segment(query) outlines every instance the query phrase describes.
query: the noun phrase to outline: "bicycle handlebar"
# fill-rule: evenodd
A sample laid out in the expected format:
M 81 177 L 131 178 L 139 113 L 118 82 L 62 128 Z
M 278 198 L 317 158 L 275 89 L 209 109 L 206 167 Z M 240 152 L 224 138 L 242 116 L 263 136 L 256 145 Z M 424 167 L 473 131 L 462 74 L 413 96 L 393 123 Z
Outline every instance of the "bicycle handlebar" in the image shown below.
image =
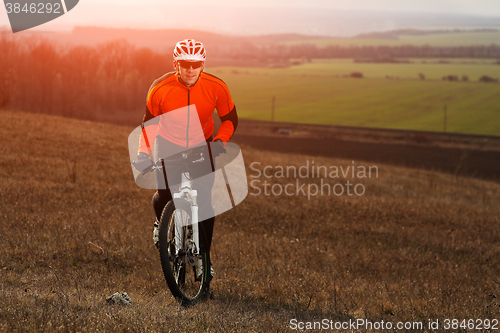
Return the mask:
M 149 167 L 145 169 L 141 174 L 144 175 L 155 170 L 159 170 L 163 168 L 163 162 L 168 160 L 168 165 L 175 166 L 186 166 L 192 163 L 196 163 L 203 162 L 205 159 L 204 154 L 206 150 L 206 147 L 198 147 L 179 153 L 173 155 L 163 159 L 161 158 L 157 159 L 157 161 Z

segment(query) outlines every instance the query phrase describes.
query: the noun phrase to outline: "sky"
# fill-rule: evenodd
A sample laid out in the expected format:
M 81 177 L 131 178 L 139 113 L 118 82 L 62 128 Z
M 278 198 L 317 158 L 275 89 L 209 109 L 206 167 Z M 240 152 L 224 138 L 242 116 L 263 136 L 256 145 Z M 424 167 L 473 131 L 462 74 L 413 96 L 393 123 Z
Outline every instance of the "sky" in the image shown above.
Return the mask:
M 326 0 L 259 0 L 245 1 L 223 0 L 184 0 L 180 1 L 164 0 L 81 0 L 75 8 L 63 16 L 34 29 L 38 31 L 57 31 L 62 29 L 69 30 L 76 26 L 103 26 L 108 27 L 157 29 L 171 28 L 194 29 L 234 35 L 245 35 L 275 33 L 301 33 L 310 35 L 347 36 L 365 32 L 390 30 L 402 28 L 443 27 L 500 27 L 500 0 Z M 0 8 L 0 26 L 10 26 L 5 8 Z
M 454 13 L 493 16 L 500 16 L 500 0 L 351 0 L 347 1 L 343 0 L 257 0 L 248 1 L 218 0 L 207 1 L 201 0 L 184 0 L 180 2 L 160 0 L 145 0 L 141 1 L 133 0 L 82 0 L 81 3 L 90 4 L 110 4 L 123 5 L 127 4 L 131 5 L 140 3 L 146 5 L 160 5 L 170 2 L 171 5 L 181 3 L 185 6 L 189 6 L 193 8 L 206 5 L 226 7 L 255 7 L 268 8 L 272 7 L 285 8 L 295 7 L 296 8 L 325 8 L 343 10 L 395 11 L 400 11 L 404 12 L 413 11 L 441 13 Z

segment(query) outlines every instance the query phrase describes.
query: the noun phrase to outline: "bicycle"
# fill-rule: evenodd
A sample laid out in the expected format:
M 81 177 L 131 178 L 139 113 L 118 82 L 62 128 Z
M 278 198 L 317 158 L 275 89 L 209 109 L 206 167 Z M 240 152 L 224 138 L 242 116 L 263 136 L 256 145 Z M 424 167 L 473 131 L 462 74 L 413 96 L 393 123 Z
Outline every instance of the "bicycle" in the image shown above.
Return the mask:
M 201 231 L 198 222 L 221 214 L 234 208 L 245 199 L 248 193 L 248 187 L 244 161 L 241 150 L 238 145 L 229 142 L 224 145 L 224 153 L 217 156 L 211 156 L 208 152 L 215 152 L 214 146 L 220 143 L 212 143 L 198 147 L 173 155 L 164 160 L 159 159 L 153 164 L 150 160 L 149 165 L 139 165 L 135 159 L 137 154 L 139 139 L 145 133 L 141 125 L 131 132 L 129 136 L 129 151 L 134 179 L 138 186 L 145 189 L 164 190 L 170 190 L 166 181 L 163 185 L 155 176 L 163 173 L 163 177 L 167 180 L 167 173 L 164 167 L 170 168 L 175 163 L 182 170 L 179 189 L 172 195 L 173 200 L 165 205 L 159 220 L 159 249 L 162 268 L 167 284 L 173 295 L 182 305 L 189 306 L 208 297 L 210 283 L 212 276 L 211 262 L 209 253 L 202 256 L 200 252 L 200 236 L 203 236 L 203 224 Z M 189 174 L 189 170 L 193 163 L 208 162 L 209 158 L 213 169 L 209 171 L 203 167 L 191 169 L 198 171 L 190 174 L 197 177 L 194 181 L 205 194 L 211 185 L 211 206 L 206 204 L 206 200 L 199 200 L 198 195 L 206 195 L 195 191 Z M 197 209 L 198 203 L 207 205 Z M 179 183 L 179 178 L 174 180 Z
M 182 168 L 179 190 L 173 194 L 173 199 L 164 207 L 159 224 L 159 240 L 158 245 L 162 268 L 167 284 L 173 295 L 183 306 L 192 305 L 207 297 L 212 277 L 209 253 L 200 254 L 200 231 L 198 217 L 198 192 L 192 188 L 192 181 L 189 174 L 189 169 L 193 164 L 205 161 L 206 147 L 200 147 L 186 151 L 168 159 L 168 165 Z M 144 171 L 143 174 L 156 170 L 162 171 L 166 180 L 165 159 L 159 159 L 149 169 Z

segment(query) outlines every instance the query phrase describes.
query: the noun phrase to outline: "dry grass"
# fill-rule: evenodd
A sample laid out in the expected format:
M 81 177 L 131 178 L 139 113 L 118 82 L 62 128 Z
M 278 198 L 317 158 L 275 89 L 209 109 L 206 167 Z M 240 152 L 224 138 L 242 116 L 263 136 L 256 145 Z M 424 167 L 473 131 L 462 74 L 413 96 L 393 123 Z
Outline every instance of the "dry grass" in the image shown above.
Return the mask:
M 362 317 L 375 321 L 426 321 L 430 318 L 499 318 L 500 273 L 500 184 L 421 170 L 379 165 L 379 178 L 360 180 L 367 187 L 365 196 L 319 196 L 308 200 L 302 196 L 250 196 L 237 207 L 217 218 L 212 254 L 216 273 L 212 286 L 212 299 L 189 309 L 180 308 L 170 295 L 162 275 L 158 255 L 152 243 L 153 212 L 150 201 L 152 192 L 138 188 L 133 181 L 128 159 L 127 137 L 131 128 L 38 115 L 3 112 L 2 117 L 0 168 L 0 331 L 83 332 L 106 331 L 169 331 L 253 332 L 290 331 L 289 322 L 293 317 L 302 320 L 347 320 Z M 300 166 L 313 159 L 316 165 L 351 165 L 351 161 L 263 152 L 243 147 L 245 163 L 262 162 L 261 166 Z M 133 302 L 129 307 L 107 306 L 104 299 L 116 291 L 129 293 Z M 272 183 L 289 183 L 296 179 L 270 179 Z M 248 176 L 257 174 L 248 168 Z M 370 165 L 357 160 L 356 165 Z

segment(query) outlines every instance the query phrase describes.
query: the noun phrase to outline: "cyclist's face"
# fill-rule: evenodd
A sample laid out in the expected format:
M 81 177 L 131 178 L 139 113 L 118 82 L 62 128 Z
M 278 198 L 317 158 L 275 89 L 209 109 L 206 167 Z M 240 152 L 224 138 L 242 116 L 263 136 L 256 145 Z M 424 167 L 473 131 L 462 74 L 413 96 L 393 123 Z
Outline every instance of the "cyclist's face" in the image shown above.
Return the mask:
M 174 61 L 174 66 L 179 74 L 181 79 L 186 85 L 190 86 L 196 83 L 200 74 L 204 68 L 204 62 L 202 62 L 200 67 L 200 62 L 178 61 Z

